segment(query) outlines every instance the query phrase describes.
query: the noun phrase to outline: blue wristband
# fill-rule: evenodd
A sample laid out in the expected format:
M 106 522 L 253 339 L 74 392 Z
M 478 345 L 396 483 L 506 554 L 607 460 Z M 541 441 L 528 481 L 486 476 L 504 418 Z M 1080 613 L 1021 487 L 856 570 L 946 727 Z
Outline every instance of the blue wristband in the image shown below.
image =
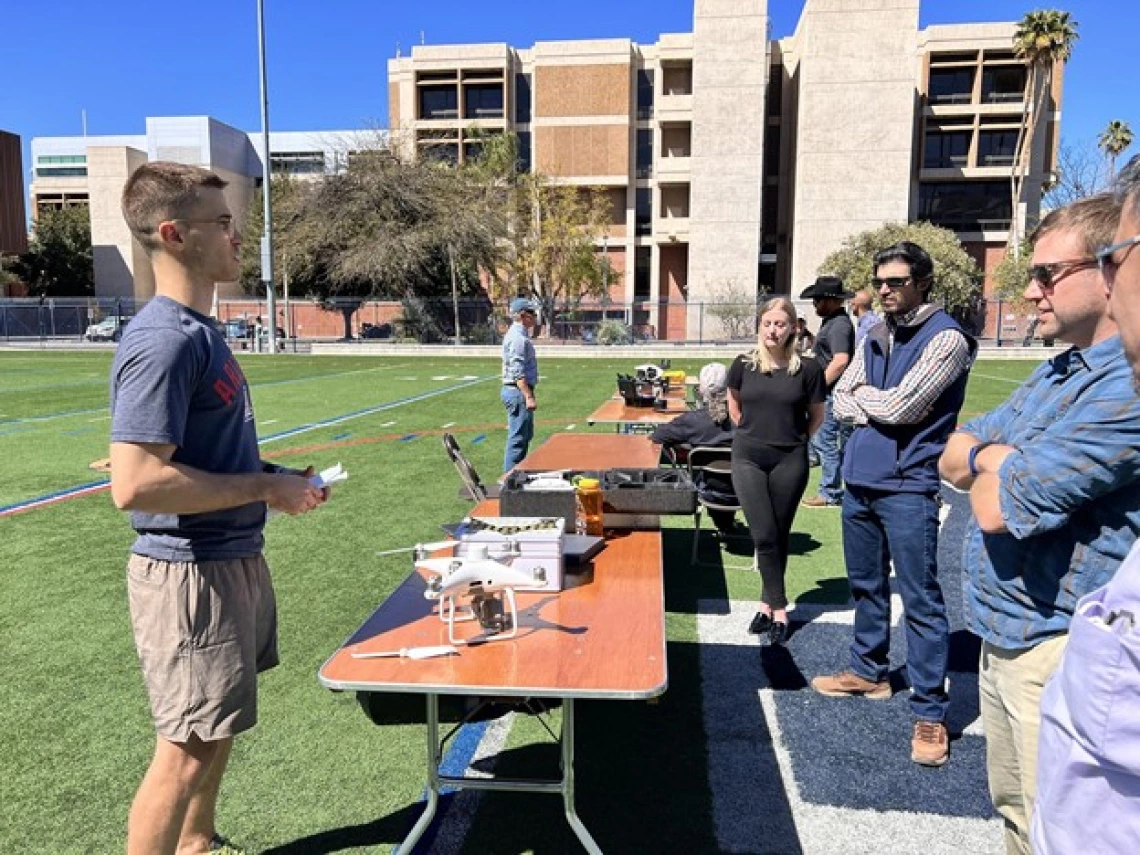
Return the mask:
M 981 442 L 971 447 L 968 453 L 967 464 L 970 475 L 975 478 L 980 474 L 976 462 L 977 455 L 985 448 L 993 444 L 992 442 Z

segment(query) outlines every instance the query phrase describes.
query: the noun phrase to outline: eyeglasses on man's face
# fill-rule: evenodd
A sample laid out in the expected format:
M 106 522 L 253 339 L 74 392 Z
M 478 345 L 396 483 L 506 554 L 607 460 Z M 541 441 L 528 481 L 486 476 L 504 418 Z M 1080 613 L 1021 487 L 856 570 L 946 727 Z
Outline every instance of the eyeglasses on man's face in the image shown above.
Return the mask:
M 872 276 L 871 281 L 874 288 L 881 289 L 884 285 L 892 290 L 898 290 L 904 287 L 912 281 L 913 277 L 909 276 L 900 276 L 882 277 Z
M 1125 262 L 1133 247 L 1140 243 L 1140 234 L 1119 242 L 1102 248 L 1096 252 L 1096 260 L 1107 288 L 1111 290 L 1115 283 L 1115 278 L 1118 268 Z
M 1087 258 L 1031 265 L 1028 269 L 1028 278 L 1030 282 L 1035 282 L 1044 290 L 1052 289 L 1059 281 L 1075 272 L 1097 266 L 1098 262 L 1097 258 Z

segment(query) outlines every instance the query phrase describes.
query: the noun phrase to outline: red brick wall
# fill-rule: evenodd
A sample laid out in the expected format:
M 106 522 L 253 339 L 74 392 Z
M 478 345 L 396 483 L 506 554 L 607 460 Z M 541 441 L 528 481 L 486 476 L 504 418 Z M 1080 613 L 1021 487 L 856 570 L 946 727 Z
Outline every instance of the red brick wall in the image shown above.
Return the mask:
M 686 301 L 688 256 L 688 245 L 667 245 L 660 248 L 660 296 L 661 306 L 659 320 L 658 339 L 684 340 L 687 335 Z

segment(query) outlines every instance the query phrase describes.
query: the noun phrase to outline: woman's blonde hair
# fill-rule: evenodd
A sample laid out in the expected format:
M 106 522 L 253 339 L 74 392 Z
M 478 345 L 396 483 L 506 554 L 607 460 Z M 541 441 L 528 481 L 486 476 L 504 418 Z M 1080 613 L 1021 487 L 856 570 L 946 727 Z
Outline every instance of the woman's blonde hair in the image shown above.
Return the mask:
M 798 317 L 794 304 L 788 298 L 780 296 L 769 299 L 761 306 L 758 317 L 761 318 L 770 312 L 779 310 L 785 313 L 789 320 L 788 334 L 783 347 L 783 354 L 787 361 L 787 374 L 796 375 L 802 366 L 800 356 L 795 350 L 795 333 Z M 751 369 L 764 373 L 771 373 L 775 366 L 767 347 L 763 344 L 763 333 L 761 328 L 758 334 L 756 347 L 745 356 L 745 362 Z

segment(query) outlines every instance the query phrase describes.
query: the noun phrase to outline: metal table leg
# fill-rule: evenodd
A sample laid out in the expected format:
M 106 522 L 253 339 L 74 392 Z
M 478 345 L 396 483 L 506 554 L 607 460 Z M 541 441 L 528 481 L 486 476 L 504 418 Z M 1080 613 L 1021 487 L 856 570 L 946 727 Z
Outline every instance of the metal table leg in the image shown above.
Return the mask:
M 426 694 L 428 790 L 427 805 L 408 836 L 393 852 L 398 853 L 411 853 L 415 846 L 434 818 L 437 810 L 439 798 L 439 767 L 441 762 L 439 739 L 439 703 L 437 694 Z
M 576 812 L 574 784 L 575 779 L 574 762 L 575 729 L 574 722 L 574 699 L 564 698 L 563 704 L 562 761 L 562 785 L 565 813 L 568 822 L 584 847 L 592 855 L 601 855 L 602 851 L 588 831 Z

